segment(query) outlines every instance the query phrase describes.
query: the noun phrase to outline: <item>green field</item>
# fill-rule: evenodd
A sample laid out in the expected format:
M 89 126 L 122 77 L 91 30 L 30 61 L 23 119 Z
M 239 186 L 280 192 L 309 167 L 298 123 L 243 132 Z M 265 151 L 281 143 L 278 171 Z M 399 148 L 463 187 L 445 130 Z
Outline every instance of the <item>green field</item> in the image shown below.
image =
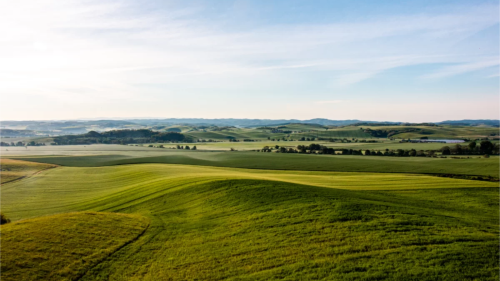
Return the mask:
M 340 149 L 349 149 L 364 150 L 368 149 L 373 150 L 379 150 L 383 151 L 386 149 L 395 150 L 400 149 L 409 150 L 413 149 L 418 150 L 438 150 L 445 146 L 451 146 L 455 144 L 435 143 L 413 143 L 385 140 L 378 139 L 378 143 L 348 142 L 344 142 L 312 141 L 268 141 L 266 140 L 254 142 L 211 142 L 166 144 L 164 143 L 153 143 L 152 145 L 157 146 L 162 145 L 167 148 L 174 148 L 178 145 L 196 146 L 198 150 L 223 151 L 228 151 L 232 148 L 238 151 L 260 150 L 266 146 L 272 147 L 279 146 L 296 148 L 299 145 L 305 145 L 307 146 L 313 143 L 329 147 Z M 463 143 L 460 145 L 465 145 L 468 143 Z M 140 146 L 148 146 L 148 144 Z
M 286 170 L 358 172 L 407 173 L 432 174 L 454 174 L 498 177 L 499 164 L 498 157 L 483 158 L 478 156 L 468 159 L 413 157 L 387 157 L 340 155 L 314 155 L 248 152 L 204 152 L 117 145 L 92 145 L 88 146 L 55 146 L 20 148 L 12 149 L 2 155 L 5 157 L 22 160 L 68 166 L 85 167 L 148 163 L 182 164 L 257 169 Z
M 405 280 L 497 280 L 499 259 L 498 202 L 499 198 L 498 183 L 453 179 L 411 174 L 350 173 L 330 172 L 255 170 L 186 165 L 143 164 L 100 167 L 58 167 L 2 186 L 2 212 L 15 221 L 40 216 L 77 211 L 117 212 L 144 216 L 150 220 L 150 226 L 137 240 L 118 249 L 91 268 L 86 267 L 81 280 L 218 280 L 323 279 L 327 280 L 382 279 Z M 9 237 L 36 237 L 47 228 L 32 228 L 29 232 L 15 227 L 21 222 L 35 223 L 37 219 L 28 219 L 2 226 L 2 245 L 11 241 Z M 34 267 L 27 270 L 19 263 L 8 263 L 10 272 L 20 280 L 35 280 L 45 268 Z M 16 246 L 10 253 L 23 257 L 24 263 L 37 264 L 40 258 L 31 251 Z M 64 268 L 64 272 L 82 272 L 82 263 L 72 263 L 61 258 L 50 268 Z M 88 244 L 69 243 L 60 245 L 79 253 L 90 253 Z M 84 231 L 67 231 L 75 241 L 88 240 L 90 234 Z M 80 227 L 92 224 L 97 233 L 100 226 L 83 218 Z M 52 237 L 57 240 L 62 236 L 55 227 Z M 111 224 L 106 224 L 101 233 L 112 231 Z M 30 248 L 45 249 L 34 241 Z M 65 225 L 63 217 L 54 219 Z M 9 235 L 4 235 L 4 229 L 10 229 Z M 2 273 L 7 265 L 2 261 Z
M 1 227 L 2 257 L 1 272 L 3 280 L 75 280 L 83 275 L 88 271 L 127 243 L 135 239 L 145 231 L 149 223 L 147 218 L 138 216 L 112 213 L 80 212 L 56 215 L 21 221 L 5 225 Z
M 373 130 L 385 130 L 390 131 L 394 130 L 419 129 L 419 132 L 405 132 L 393 135 L 392 137 L 397 139 L 406 138 L 413 138 L 414 139 L 424 137 L 439 139 L 483 138 L 490 137 L 498 138 L 499 134 L 499 129 L 494 127 L 452 126 L 447 125 L 443 126 L 359 126 L 329 127 L 311 124 L 287 124 L 289 125 L 275 126 L 273 127 L 285 131 L 292 131 L 292 133 L 271 133 L 271 127 L 267 128 L 262 127 L 258 128 L 234 128 L 214 131 L 209 129 L 205 131 L 183 129 L 182 132 L 190 136 L 200 139 L 226 140 L 230 138 L 243 139 L 257 139 L 264 140 L 268 138 L 276 139 L 285 137 L 296 140 L 302 137 L 311 138 L 362 138 L 369 139 L 374 137 L 367 133 L 361 129 L 371 128 Z
M 54 168 L 55 166 L 51 164 L 39 163 L 29 162 L 17 160 L 7 159 L 0 159 L 1 175 L 0 180 L 1 184 L 21 179 L 47 169 Z
M 365 126 L 353 127 L 356 128 L 364 128 L 362 129 L 370 128 L 373 130 L 402 130 L 406 129 L 417 128 L 423 131 L 419 133 L 415 132 L 402 133 L 391 136 L 394 138 L 410 138 L 415 139 L 425 137 L 437 139 L 454 139 L 469 138 L 471 139 L 488 137 L 495 136 L 498 140 L 499 132 L 499 128 L 491 127 L 467 126 L 458 126 L 443 125 L 439 126 Z

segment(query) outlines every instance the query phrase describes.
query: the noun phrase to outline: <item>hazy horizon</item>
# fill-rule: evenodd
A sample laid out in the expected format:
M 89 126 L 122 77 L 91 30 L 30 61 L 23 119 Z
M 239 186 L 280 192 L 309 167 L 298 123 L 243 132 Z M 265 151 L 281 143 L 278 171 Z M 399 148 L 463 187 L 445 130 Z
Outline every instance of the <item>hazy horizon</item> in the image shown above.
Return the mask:
M 225 1 L 152 1 L 146 3 L 134 0 L 106 1 L 82 0 L 62 1 L 6 1 L 0 11 L 0 31 L 4 35 L 0 40 L 0 120 L 56 120 L 132 118 L 157 118 L 314 119 L 387 121 L 402 122 L 433 122 L 468 119 L 499 119 L 500 102 L 499 95 L 499 1 L 358 1 Z
M 18 122 L 31 121 L 38 122 L 51 121 L 55 122 L 72 121 L 97 121 L 114 120 L 118 121 L 123 120 L 163 120 L 176 119 L 180 120 L 185 119 L 190 119 L 197 120 L 195 119 L 214 120 L 256 120 L 279 121 L 308 121 L 316 119 L 324 119 L 334 121 L 350 121 L 354 120 L 362 122 L 381 122 L 379 123 L 388 122 L 415 123 L 421 123 L 419 122 L 412 122 L 397 120 L 375 120 L 349 119 L 340 119 L 318 118 L 299 119 L 295 118 L 288 118 L 290 119 L 282 118 L 273 119 L 267 118 L 196 118 L 184 117 L 182 118 L 170 117 L 108 117 L 95 117 L 91 118 L 85 118 L 63 119 L 42 119 L 6 120 L 0 120 L 0 122 Z M 476 120 L 500 120 L 500 119 L 459 119 L 453 120 L 449 119 L 443 120 L 428 121 L 428 123 L 438 123 L 448 121 Z

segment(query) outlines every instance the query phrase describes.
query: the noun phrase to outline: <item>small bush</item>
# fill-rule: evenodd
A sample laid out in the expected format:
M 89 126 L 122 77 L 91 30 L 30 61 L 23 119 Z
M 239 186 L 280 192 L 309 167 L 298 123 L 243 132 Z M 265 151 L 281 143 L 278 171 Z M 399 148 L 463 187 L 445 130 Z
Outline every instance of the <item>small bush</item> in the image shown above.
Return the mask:
M 0 213 L 0 225 L 2 225 L 10 222 L 11 220 L 6 217 L 3 213 Z
M 487 154 L 486 154 L 482 157 L 487 158 L 491 157 Z

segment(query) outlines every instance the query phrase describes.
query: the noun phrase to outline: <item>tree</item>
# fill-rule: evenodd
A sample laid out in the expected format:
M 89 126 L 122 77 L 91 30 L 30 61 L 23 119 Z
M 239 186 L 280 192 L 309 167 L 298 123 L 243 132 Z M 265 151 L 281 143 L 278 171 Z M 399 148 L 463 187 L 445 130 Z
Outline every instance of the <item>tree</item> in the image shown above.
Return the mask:
M 477 145 L 475 141 L 473 141 L 469 143 L 468 146 L 471 151 L 473 151 L 475 149 L 476 145 Z
M 187 144 L 185 147 L 186 150 L 190 150 L 190 148 Z
M 441 148 L 442 155 L 451 155 L 451 151 L 449 147 L 447 146 L 445 146 Z
M 410 149 L 409 156 L 415 157 L 417 154 L 416 150 L 412 149 L 411 151 Z
M 371 154 L 370 150 L 365 150 L 365 155 L 371 155 Z
M 483 140 L 485 141 L 481 141 L 480 145 L 480 149 L 481 153 L 488 154 L 492 154 L 492 149 L 493 151 L 494 145 L 488 140 Z
M 196 146 L 192 146 L 194 147 L 190 150 L 197 150 L 197 147 Z

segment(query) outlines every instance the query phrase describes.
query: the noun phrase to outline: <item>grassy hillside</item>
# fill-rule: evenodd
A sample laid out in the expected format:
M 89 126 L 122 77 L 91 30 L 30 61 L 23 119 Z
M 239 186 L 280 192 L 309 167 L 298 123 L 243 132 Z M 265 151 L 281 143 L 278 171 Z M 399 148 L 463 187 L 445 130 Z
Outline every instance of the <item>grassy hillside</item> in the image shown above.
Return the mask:
M 412 129 L 412 128 L 421 130 L 418 132 L 404 132 L 391 136 L 394 138 L 410 138 L 415 139 L 425 137 L 439 139 L 452 139 L 469 138 L 471 139 L 489 137 L 494 137 L 498 138 L 499 134 L 499 128 L 491 127 L 463 126 L 457 126 L 444 125 L 440 126 L 366 126 L 352 127 L 355 128 L 362 128 L 364 129 L 369 128 L 373 130 L 385 130 L 389 131 L 394 130 L 402 131 Z
M 84 167 L 147 163 L 160 163 L 198 165 L 259 169 L 294 170 L 337 171 L 368 172 L 401 173 L 450 174 L 476 175 L 498 177 L 499 164 L 498 157 L 462 159 L 441 158 L 401 157 L 354 156 L 344 155 L 313 155 L 243 152 L 217 152 L 183 151 L 156 148 L 146 149 L 134 148 L 130 150 L 125 146 L 121 146 L 124 151 L 114 150 L 92 151 L 87 154 L 100 154 L 87 156 L 76 156 L 84 153 L 84 150 L 61 152 L 70 156 L 36 156 L 12 157 L 16 159 L 69 166 Z M 57 155 L 57 150 L 52 152 Z
M 0 180 L 2 184 L 30 176 L 34 174 L 43 170 L 53 168 L 57 166 L 50 164 L 30 162 L 10 159 L 0 159 L 0 168 L 1 166 Z
M 440 178 L 421 175 L 270 171 L 157 164 L 145 164 L 104 167 L 57 167 L 18 182 L 9 183 L 2 188 L 2 210 L 15 220 L 32 216 L 79 210 L 109 211 L 142 215 L 151 219 L 151 225 L 138 240 L 125 246 L 85 273 L 81 280 L 218 280 L 222 279 L 243 280 L 303 279 L 345 280 L 364 279 L 423 280 L 498 280 L 499 258 L 498 204 L 499 198 L 498 184 L 485 182 Z M 80 252 L 76 244 L 72 251 Z
M 81 210 L 92 210 L 99 211 L 111 209 L 118 204 L 133 203 L 136 197 L 143 201 L 181 186 L 195 185 L 200 183 L 231 179 L 248 179 L 276 181 L 340 189 L 361 190 L 391 190 L 469 187 L 498 187 L 498 183 L 443 178 L 421 175 L 322 172 L 254 170 L 181 165 L 149 164 L 85 168 L 69 167 L 61 167 L 47 171 L 19 182 L 14 182 L 2 187 L 2 211 L 10 218 L 14 220 L 56 213 Z
M 2 261 L 1 266 L 2 280 L 75 280 L 91 268 L 124 245 L 136 238 L 144 232 L 149 223 L 148 219 L 140 216 L 109 213 L 81 212 L 56 215 L 20 221 L 1 226 Z

